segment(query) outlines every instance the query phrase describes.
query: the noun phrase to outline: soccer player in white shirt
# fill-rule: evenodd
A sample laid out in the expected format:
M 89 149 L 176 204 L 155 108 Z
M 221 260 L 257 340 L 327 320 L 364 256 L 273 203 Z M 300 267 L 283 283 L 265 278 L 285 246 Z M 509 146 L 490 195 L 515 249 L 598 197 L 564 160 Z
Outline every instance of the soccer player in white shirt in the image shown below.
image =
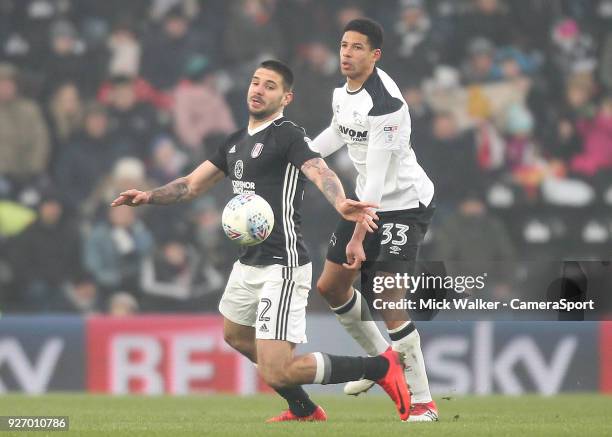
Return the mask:
M 375 271 L 385 274 L 410 273 L 433 213 L 433 184 L 419 164 L 410 143 L 411 122 L 407 106 L 397 85 L 385 72 L 375 66 L 381 55 L 383 32 L 380 24 L 365 18 L 351 21 L 345 27 L 340 50 L 341 73 L 346 77 L 346 84 L 334 90 L 332 106 L 333 114 L 331 125 L 313 140 L 311 147 L 325 157 L 346 145 L 351 159 L 357 171 L 356 194 L 360 200 L 378 204 L 379 227 L 377 233 L 366 235 L 366 228 L 347 221 L 341 220 L 331 238 L 323 271 L 316 286 L 336 314 L 340 322 L 369 355 L 375 356 L 390 347 L 371 318 L 367 305 L 359 292 L 352 285 L 364 260 L 375 262 Z M 412 403 L 410 421 L 438 421 L 437 408 L 431 397 L 418 332 L 405 310 L 382 310 L 382 314 L 394 349 L 403 352 L 406 357 L 406 379 L 412 391 Z M 367 390 L 373 385 L 373 381 L 362 380 L 348 383 L 344 392 L 356 395 Z M 384 291 L 381 297 L 388 300 L 398 300 L 405 295 L 406 289 L 398 288 Z

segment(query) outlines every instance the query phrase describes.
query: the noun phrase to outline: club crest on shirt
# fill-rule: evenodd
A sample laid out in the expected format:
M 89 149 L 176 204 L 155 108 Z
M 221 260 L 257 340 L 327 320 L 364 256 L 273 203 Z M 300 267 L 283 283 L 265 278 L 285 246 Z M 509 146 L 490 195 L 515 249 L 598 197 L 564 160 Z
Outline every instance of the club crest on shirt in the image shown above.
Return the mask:
M 234 173 L 236 178 L 238 179 L 242 179 L 243 173 L 243 161 L 241 160 L 237 160 L 234 167 Z
M 264 144 L 262 143 L 256 143 L 253 147 L 251 153 L 251 158 L 255 159 L 256 158 L 260 156 L 263 150 L 264 146 Z

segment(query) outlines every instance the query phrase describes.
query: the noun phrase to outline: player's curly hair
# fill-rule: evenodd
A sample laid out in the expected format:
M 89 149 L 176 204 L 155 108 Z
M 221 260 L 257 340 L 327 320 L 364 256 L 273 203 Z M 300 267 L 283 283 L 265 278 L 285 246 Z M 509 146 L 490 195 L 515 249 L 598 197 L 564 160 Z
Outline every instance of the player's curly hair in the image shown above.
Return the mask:
M 378 49 L 382 48 L 383 42 L 383 30 L 381 25 L 377 22 L 368 18 L 359 18 L 351 21 L 344 27 L 344 32 L 353 31 L 360 33 L 366 36 L 369 44 L 372 49 Z

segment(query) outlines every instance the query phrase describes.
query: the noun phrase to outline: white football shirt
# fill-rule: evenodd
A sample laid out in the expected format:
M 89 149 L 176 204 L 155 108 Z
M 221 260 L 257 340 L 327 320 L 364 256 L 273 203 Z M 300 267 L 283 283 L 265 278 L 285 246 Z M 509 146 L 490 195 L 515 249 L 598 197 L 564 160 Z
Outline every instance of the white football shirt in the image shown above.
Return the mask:
M 360 200 L 377 202 L 380 206 L 379 211 L 389 211 L 416 208 L 421 203 L 429 206 L 434 194 L 434 185 L 419 164 L 410 143 L 411 121 L 407 105 L 397 85 L 386 73 L 376 68 L 360 89 L 351 91 L 346 84 L 334 90 L 332 103 L 333 115 L 331 125 L 312 141 L 311 147 L 325 157 L 346 145 L 348 150 L 348 154 L 358 173 L 356 184 L 356 193 Z M 390 157 L 380 165 L 378 155 Z M 372 176 L 368 182 L 368 172 Z

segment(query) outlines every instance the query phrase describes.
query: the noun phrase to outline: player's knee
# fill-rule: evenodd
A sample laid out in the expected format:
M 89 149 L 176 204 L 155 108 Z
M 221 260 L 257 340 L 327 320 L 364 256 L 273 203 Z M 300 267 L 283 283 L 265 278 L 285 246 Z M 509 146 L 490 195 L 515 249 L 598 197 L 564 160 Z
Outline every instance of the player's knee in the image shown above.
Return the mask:
M 329 296 L 333 295 L 334 293 L 333 287 L 331 287 L 329 281 L 323 280 L 321 277 L 317 282 L 316 287 L 318 292 L 322 297 L 326 298 Z
M 352 288 L 343 284 L 323 279 L 324 280 L 319 279 L 316 286 L 318 292 L 332 308 L 344 305 L 352 296 Z
M 247 355 L 250 351 L 251 348 L 249 344 L 249 341 L 236 334 L 232 332 L 224 331 L 224 339 L 226 343 L 234 349 L 243 354 Z
M 260 366 L 259 370 L 262 377 L 267 384 L 274 389 L 281 389 L 293 385 L 291 381 L 288 373 L 283 368 L 266 366 Z

